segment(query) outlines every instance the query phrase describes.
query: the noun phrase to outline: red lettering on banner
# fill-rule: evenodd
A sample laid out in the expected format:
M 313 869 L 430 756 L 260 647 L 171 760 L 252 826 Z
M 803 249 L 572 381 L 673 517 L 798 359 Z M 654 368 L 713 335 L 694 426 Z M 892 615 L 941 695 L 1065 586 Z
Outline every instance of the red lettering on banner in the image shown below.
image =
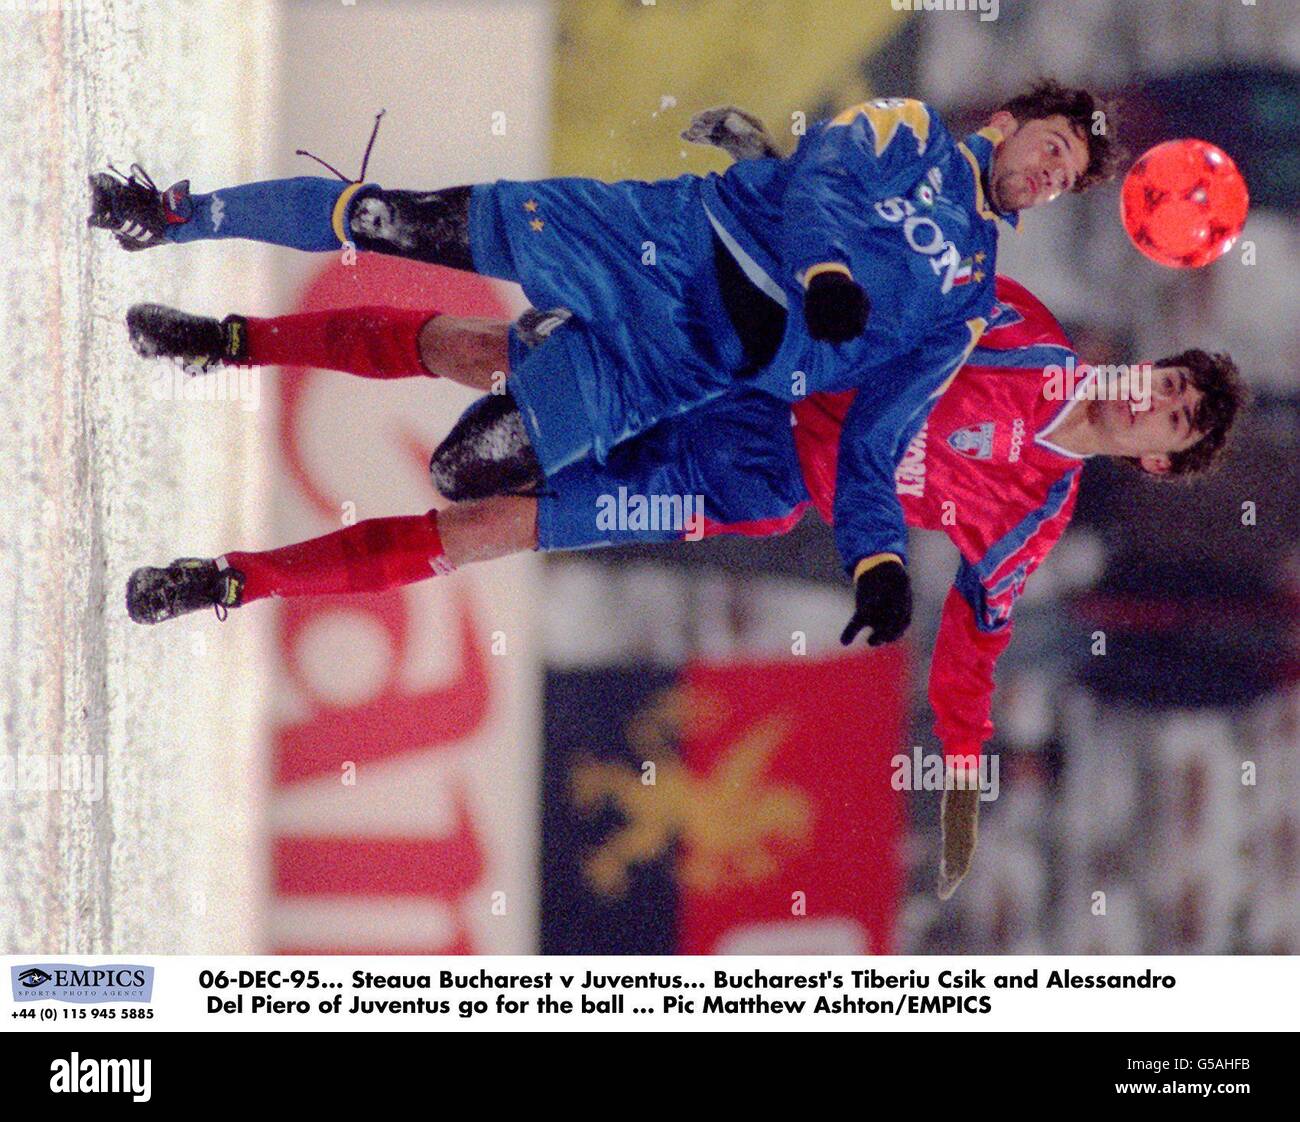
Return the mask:
M 319 600 L 287 600 L 278 606 L 277 641 L 282 664 L 309 714 L 274 730 L 274 781 L 281 787 L 338 772 L 342 762 L 375 763 L 422 751 L 443 752 L 470 739 L 486 720 L 492 700 L 492 678 L 476 622 L 472 581 L 461 581 L 454 593 L 452 633 L 447 640 L 459 653 L 459 664 L 450 682 L 424 691 L 402 685 L 412 625 L 408 597 L 400 592 Z M 474 953 L 477 949 L 456 907 L 484 877 L 489 859 L 462 792 L 456 791 L 456 823 L 450 835 L 379 837 L 316 835 L 272 838 L 273 892 L 280 899 L 310 897 L 416 897 L 450 905 L 457 926 L 447 943 L 418 953 Z M 374 254 L 362 254 L 354 266 L 335 261 L 309 283 L 298 310 L 376 304 L 503 318 L 509 313 L 492 283 L 486 279 Z M 383 630 L 391 646 L 388 673 L 375 695 L 346 707 L 319 696 L 302 671 L 301 656 L 309 625 L 330 613 L 360 613 Z M 314 508 L 334 523 L 340 504 L 310 470 L 299 439 L 307 393 L 316 378 L 339 376 L 295 368 L 280 379 L 279 445 L 286 472 Z M 394 948 L 352 945 L 312 946 L 308 941 L 296 940 L 276 953 L 394 953 Z M 414 454 L 411 438 L 403 434 L 401 453 Z
M 275 890 L 282 896 L 323 895 L 374 896 L 378 895 L 417 896 L 452 902 L 467 894 L 484 874 L 486 862 L 463 796 L 458 793 L 454 833 L 438 838 L 341 837 L 337 836 L 288 837 L 276 839 L 274 850 Z
M 468 595 L 456 596 L 456 635 L 450 642 L 460 651 L 460 667 L 450 683 L 427 691 L 412 692 L 401 684 L 401 671 L 406 659 L 409 619 L 404 595 L 397 592 L 326 600 L 285 600 L 280 617 L 280 648 L 289 673 L 303 695 L 313 701 L 313 712 L 307 719 L 278 728 L 275 733 L 275 779 L 281 785 L 328 774 L 337 775 L 343 762 L 373 763 L 416 751 L 444 749 L 470 737 L 487 717 L 490 687 L 485 648 L 478 631 Z M 362 612 L 385 628 L 392 648 L 388 678 L 375 698 L 345 708 L 316 698 L 298 663 L 303 630 L 320 616 L 340 611 Z

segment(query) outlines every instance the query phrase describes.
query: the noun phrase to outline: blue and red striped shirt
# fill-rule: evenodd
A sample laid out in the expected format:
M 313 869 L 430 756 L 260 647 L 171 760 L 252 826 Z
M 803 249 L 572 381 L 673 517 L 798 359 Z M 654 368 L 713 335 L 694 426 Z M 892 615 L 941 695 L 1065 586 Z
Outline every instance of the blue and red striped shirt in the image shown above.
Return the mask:
M 935 730 L 949 756 L 977 753 L 994 728 L 990 717 L 995 663 L 1011 638 L 1012 609 L 1028 578 L 1058 541 L 1073 514 L 1083 459 L 1052 444 L 1051 435 L 1073 402 L 1059 399 L 1064 379 L 1048 377 L 1050 367 L 1065 369 L 1077 358 L 1066 335 L 1046 307 L 1017 282 L 997 277 L 997 302 L 988 327 L 961 371 L 906 450 L 895 472 L 896 489 L 908 526 L 945 532 L 961 552 L 959 569 L 944 606 L 930 673 L 929 696 L 936 715 Z M 796 445 L 809 495 L 825 519 L 832 520 L 839 438 L 854 393 L 816 394 L 794 405 Z

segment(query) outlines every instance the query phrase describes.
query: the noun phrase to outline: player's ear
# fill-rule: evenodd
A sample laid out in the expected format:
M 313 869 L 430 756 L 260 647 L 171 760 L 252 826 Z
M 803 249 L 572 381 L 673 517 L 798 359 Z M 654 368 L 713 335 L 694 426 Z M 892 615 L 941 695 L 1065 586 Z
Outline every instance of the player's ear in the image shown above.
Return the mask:
M 1001 132 L 1004 140 L 1009 139 L 1018 129 L 1019 123 L 1014 115 L 1006 110 L 997 110 L 990 118 L 988 124 Z
M 1153 475 L 1162 476 L 1168 474 L 1172 466 L 1169 456 L 1164 453 L 1144 454 L 1139 459 L 1139 463 L 1143 471 Z

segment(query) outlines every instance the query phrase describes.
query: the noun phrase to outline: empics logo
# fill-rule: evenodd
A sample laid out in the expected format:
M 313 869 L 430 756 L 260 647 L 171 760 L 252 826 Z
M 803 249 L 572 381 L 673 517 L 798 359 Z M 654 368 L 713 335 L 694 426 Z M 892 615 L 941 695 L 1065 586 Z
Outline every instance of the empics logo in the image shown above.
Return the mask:
M 151 1059 L 82 1058 L 78 1052 L 73 1052 L 69 1057 L 52 1060 L 49 1086 L 52 1093 L 93 1093 L 130 1094 L 134 1102 L 149 1102 L 151 1097 Z
M 51 980 L 51 975 L 42 969 L 33 967 L 22 970 L 17 976 L 17 983 L 26 989 L 36 988 Z
M 53 1000 L 82 1004 L 110 1002 L 151 1002 L 154 968 L 145 966 L 121 964 L 86 966 L 73 964 L 42 963 L 11 966 L 12 997 L 15 1002 Z

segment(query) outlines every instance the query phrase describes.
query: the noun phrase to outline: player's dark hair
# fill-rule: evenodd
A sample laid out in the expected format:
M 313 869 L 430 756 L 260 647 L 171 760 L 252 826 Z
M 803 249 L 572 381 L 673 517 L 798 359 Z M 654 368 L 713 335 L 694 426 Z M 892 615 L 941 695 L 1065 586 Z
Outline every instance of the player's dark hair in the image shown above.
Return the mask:
M 1152 365 L 1157 368 L 1181 368 L 1187 371 L 1189 383 L 1201 392 L 1201 399 L 1192 420 L 1193 429 L 1203 434 L 1190 448 L 1169 454 L 1170 470 L 1162 475 L 1148 474 L 1157 479 L 1187 478 L 1207 474 L 1221 463 L 1228 448 L 1228 438 L 1238 413 L 1249 402 L 1249 392 L 1236 365 L 1226 353 L 1211 354 L 1198 349 L 1191 349 L 1159 360 Z M 1141 469 L 1141 463 L 1137 458 L 1125 457 L 1125 461 Z
M 1012 114 L 1019 123 L 1061 115 L 1088 145 L 1089 159 L 1086 167 L 1071 190 L 1079 192 L 1113 177 L 1122 155 L 1118 140 L 1118 114 L 1116 105 L 1083 88 L 1066 87 L 1051 78 L 1041 78 L 1027 91 L 1009 100 L 999 108 Z

